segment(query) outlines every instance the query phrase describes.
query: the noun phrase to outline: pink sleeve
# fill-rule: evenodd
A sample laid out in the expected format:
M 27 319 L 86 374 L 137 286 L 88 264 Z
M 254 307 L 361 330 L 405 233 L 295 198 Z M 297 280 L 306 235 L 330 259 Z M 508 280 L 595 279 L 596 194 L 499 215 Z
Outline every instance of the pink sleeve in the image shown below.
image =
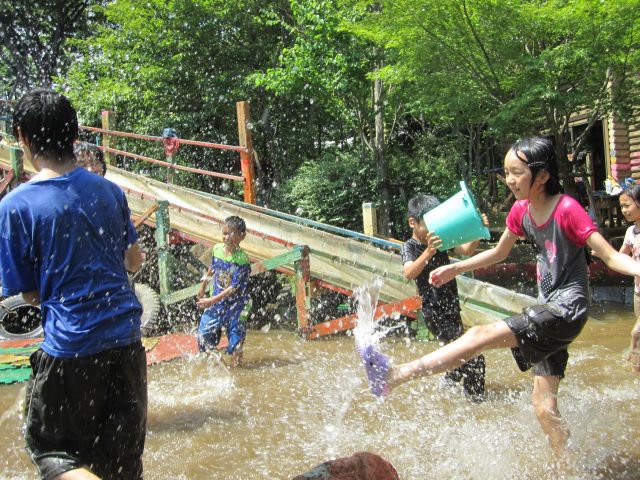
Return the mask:
M 562 199 L 562 208 L 556 209 L 556 220 L 571 242 L 581 247 L 586 245 L 586 241 L 591 234 L 597 231 L 597 227 L 582 206 L 574 199 L 565 194 Z
M 634 234 L 635 226 L 632 225 L 626 230 L 623 242 L 623 246 L 624 245 L 632 247 L 633 246 L 635 233 Z
M 524 237 L 524 232 L 522 228 L 522 221 L 523 217 L 527 210 L 528 202 L 527 200 L 521 200 L 515 202 L 512 207 L 506 219 L 506 225 L 509 230 L 516 235 L 520 237 Z

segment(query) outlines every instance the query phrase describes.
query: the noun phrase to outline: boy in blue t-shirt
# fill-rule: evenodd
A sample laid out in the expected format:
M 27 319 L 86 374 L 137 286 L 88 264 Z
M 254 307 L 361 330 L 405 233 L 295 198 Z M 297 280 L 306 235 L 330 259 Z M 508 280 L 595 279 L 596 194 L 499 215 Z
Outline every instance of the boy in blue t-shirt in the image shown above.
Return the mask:
M 434 196 L 421 194 L 411 199 L 408 205 L 408 222 L 412 230 L 412 237 L 402 245 L 401 254 L 403 265 L 403 272 L 406 278 L 416 281 L 418 292 L 422 300 L 422 310 L 428 330 L 439 340 L 448 343 L 460 337 L 464 333 L 457 288 L 455 281 L 437 288 L 429 284 L 428 280 L 430 272 L 443 265 L 448 265 L 450 261 L 447 252 L 437 250 L 441 244 L 440 238 L 429 231 L 423 220 L 424 214 L 439 205 L 439 201 Z M 475 401 L 481 401 L 484 395 L 485 375 L 485 360 L 483 355 L 479 355 L 458 368 L 448 371 L 445 376 L 447 382 L 456 383 L 462 380 L 465 393 Z M 477 247 L 478 240 L 457 247 L 453 250 L 459 255 L 471 255 Z M 486 216 L 482 219 L 487 223 Z
M 41 347 L 31 357 L 32 374 L 27 384 L 24 429 L 27 448 L 43 479 L 61 478 L 142 479 L 142 456 L 145 438 L 147 402 L 145 351 L 141 343 L 140 321 L 141 307 L 129 285 L 127 271 L 138 271 L 143 261 L 124 192 L 113 183 L 76 166 L 73 151 L 78 132 L 77 114 L 67 98 L 51 90 L 33 90 L 17 102 L 13 117 L 13 128 L 27 158 L 36 167 L 37 175 L 8 194 L 0 203 L 0 273 L 3 295 L 22 294 L 26 301 L 41 306 L 44 337 Z
M 225 219 L 222 231 L 223 235 L 223 243 L 214 246 L 211 265 L 198 293 L 197 307 L 205 310 L 201 318 L 198 333 L 198 342 L 200 351 L 215 351 L 221 335 L 222 327 L 225 327 L 228 340 L 227 353 L 232 355 L 232 367 L 238 367 L 242 361 L 243 345 L 246 334 L 245 322 L 241 318 L 241 313 L 249 299 L 247 292 L 247 287 L 251 269 L 248 257 L 239 245 L 246 235 L 246 225 L 243 219 L 237 216 L 231 216 Z M 205 290 L 212 274 L 213 284 L 211 290 L 211 296 L 204 298 Z

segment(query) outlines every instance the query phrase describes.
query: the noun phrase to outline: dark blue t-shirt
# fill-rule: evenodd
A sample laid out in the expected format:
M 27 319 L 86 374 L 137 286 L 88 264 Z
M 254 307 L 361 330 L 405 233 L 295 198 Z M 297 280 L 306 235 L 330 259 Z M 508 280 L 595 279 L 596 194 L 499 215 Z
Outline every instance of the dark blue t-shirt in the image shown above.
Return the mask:
M 232 254 L 227 256 L 224 251 L 224 244 L 220 243 L 215 245 L 212 252 L 212 257 L 211 268 L 214 272 L 213 283 L 211 289 L 211 296 L 215 296 L 230 287 L 235 289 L 234 294 L 223 299 L 207 309 L 210 315 L 223 318 L 225 326 L 237 320 L 249 299 L 247 290 L 251 267 L 249 258 L 243 249 L 239 248 Z
M 64 176 L 22 184 L 0 201 L 0 272 L 3 295 L 10 295 L 37 290 L 40 295 L 45 339 L 41 348 L 51 355 L 64 358 L 89 355 L 115 347 L 129 345 L 140 338 L 140 317 L 142 309 L 130 286 L 124 264 L 125 251 L 139 238 L 130 220 L 130 213 L 124 193 L 117 185 L 82 168 L 77 168 Z

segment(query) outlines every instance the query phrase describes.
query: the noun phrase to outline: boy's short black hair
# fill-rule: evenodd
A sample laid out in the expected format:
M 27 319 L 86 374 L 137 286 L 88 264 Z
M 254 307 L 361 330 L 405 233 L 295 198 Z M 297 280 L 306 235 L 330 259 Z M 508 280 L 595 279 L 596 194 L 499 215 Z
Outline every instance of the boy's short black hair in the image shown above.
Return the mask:
M 74 143 L 73 150 L 76 162 L 79 166 L 86 167 L 86 162 L 88 161 L 99 164 L 100 166 L 102 176 L 106 176 L 107 166 L 104 157 L 103 152 L 99 149 L 97 145 L 87 142 L 82 141 Z
M 18 128 L 24 140 L 26 139 L 33 157 L 45 156 L 61 163 L 73 157 L 73 144 L 78 136 L 78 125 L 77 114 L 70 101 L 64 96 L 52 90 L 42 89 L 36 89 L 25 94 L 15 105 L 13 116 L 13 134 L 18 139 Z
M 244 220 L 238 216 L 230 216 L 225 219 L 224 224 L 235 229 L 241 234 L 246 234 L 246 224 Z
M 409 200 L 408 205 L 408 218 L 413 219 L 419 222 L 422 218 L 424 214 L 441 204 L 440 202 L 435 196 L 422 194 L 416 196 Z

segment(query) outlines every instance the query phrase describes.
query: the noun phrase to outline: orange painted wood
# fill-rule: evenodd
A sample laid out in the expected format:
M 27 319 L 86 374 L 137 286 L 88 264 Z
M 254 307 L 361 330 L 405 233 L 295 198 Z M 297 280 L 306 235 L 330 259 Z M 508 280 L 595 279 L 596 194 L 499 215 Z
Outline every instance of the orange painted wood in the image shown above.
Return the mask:
M 353 329 L 356 325 L 356 314 L 352 314 L 347 316 L 321 323 L 312 326 L 307 337 L 310 340 L 338 333 L 346 330 Z M 395 312 L 399 312 L 404 315 L 421 307 L 421 298 L 418 296 L 413 296 L 397 302 L 383 305 L 377 308 L 374 312 L 374 320 L 379 320 L 383 318 L 391 316 Z

